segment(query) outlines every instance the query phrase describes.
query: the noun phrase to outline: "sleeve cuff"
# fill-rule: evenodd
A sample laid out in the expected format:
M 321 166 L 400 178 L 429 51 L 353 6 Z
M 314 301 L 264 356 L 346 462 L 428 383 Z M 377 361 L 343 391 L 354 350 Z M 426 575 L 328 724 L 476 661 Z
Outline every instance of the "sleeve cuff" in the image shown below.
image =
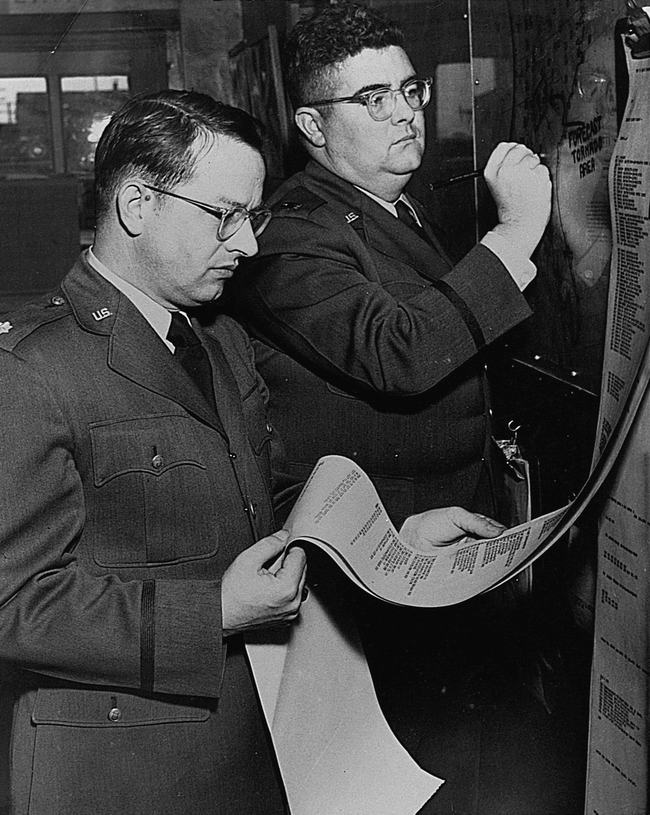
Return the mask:
M 479 242 L 495 254 L 504 265 L 520 290 L 523 291 L 536 275 L 536 267 L 528 257 L 504 238 L 493 231 L 489 231 Z

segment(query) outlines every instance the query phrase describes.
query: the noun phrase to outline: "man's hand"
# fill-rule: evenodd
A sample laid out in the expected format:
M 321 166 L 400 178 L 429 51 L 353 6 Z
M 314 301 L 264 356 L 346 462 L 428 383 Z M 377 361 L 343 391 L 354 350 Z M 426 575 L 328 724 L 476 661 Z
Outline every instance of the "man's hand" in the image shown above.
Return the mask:
M 243 631 L 288 622 L 296 618 L 299 612 L 306 575 L 306 559 L 304 551 L 298 547 L 290 548 L 277 571 L 273 564 L 283 551 L 288 535 L 286 531 L 282 530 L 259 541 L 239 555 L 225 572 L 222 581 L 222 626 L 224 636 Z
M 523 144 L 502 142 L 493 150 L 483 174 L 497 206 L 499 223 L 493 230 L 530 257 L 540 240 L 548 222 L 551 210 L 551 183 L 548 169 L 540 163 L 540 158 Z
M 494 520 L 483 515 L 473 513 L 456 506 L 430 510 L 408 517 L 399 532 L 400 538 L 414 548 L 424 552 L 431 552 L 436 548 L 458 542 L 467 537 L 478 538 L 492 538 L 504 532 L 506 527 Z

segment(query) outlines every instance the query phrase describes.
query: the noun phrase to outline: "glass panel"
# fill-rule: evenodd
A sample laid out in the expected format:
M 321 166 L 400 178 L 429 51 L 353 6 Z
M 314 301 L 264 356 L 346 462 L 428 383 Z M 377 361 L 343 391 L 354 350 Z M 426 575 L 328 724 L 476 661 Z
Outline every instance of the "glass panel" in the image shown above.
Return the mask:
M 110 117 L 129 98 L 129 87 L 128 76 L 78 76 L 61 78 L 64 145 L 66 171 L 73 174 L 92 175 L 94 168 L 94 155 L 97 143 Z
M 480 75 L 475 100 L 478 165 L 484 164 L 492 147 L 500 141 L 520 141 L 542 155 L 552 177 L 554 193 L 551 219 L 535 255 L 538 275 L 528 294 L 534 313 L 511 337 L 519 357 L 525 357 L 529 363 L 549 366 L 570 382 L 598 392 L 603 354 L 611 253 L 611 231 L 608 180 L 609 165 L 617 134 L 617 75 L 614 33 L 618 19 L 624 16 L 625 3 L 614 0 L 591 0 L 589 14 L 577 25 L 575 0 L 547 0 L 543 3 L 532 3 L 527 0 L 494 0 L 489 4 L 473 3 L 473 52 L 477 61 L 492 58 L 496 62 L 492 82 L 485 85 Z
M 80 177 L 79 223 L 84 244 L 92 242 L 92 231 L 94 227 L 94 157 L 97 143 L 112 114 L 129 98 L 129 78 L 125 75 L 96 75 L 92 76 L 73 76 L 61 77 L 64 152 L 66 171 Z
M 8 176 L 19 175 L 39 175 L 52 173 L 53 161 L 48 100 L 46 79 L 42 77 L 0 77 L 0 174 Z

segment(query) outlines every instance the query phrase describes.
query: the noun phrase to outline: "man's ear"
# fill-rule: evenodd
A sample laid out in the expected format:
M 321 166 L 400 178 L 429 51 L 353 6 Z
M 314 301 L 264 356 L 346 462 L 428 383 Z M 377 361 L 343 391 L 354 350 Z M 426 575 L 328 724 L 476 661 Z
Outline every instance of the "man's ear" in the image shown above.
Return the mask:
M 153 208 L 155 203 L 152 195 L 143 183 L 136 179 L 128 179 L 119 187 L 117 197 L 117 209 L 119 221 L 125 230 L 133 237 L 140 235 L 143 231 L 146 216 Z
M 323 120 L 319 111 L 314 108 L 308 107 L 299 107 L 295 113 L 295 121 L 298 128 L 311 145 L 318 148 L 324 147 L 326 143 L 326 139 L 323 126 Z

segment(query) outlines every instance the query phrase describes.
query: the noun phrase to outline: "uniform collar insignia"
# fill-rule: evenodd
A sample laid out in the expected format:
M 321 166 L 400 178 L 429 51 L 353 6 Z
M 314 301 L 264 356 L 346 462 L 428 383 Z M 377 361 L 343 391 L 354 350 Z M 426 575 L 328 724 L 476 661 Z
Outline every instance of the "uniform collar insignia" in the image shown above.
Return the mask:
M 349 224 L 358 219 L 359 217 L 358 213 L 353 212 L 349 212 L 345 217 L 346 222 Z

